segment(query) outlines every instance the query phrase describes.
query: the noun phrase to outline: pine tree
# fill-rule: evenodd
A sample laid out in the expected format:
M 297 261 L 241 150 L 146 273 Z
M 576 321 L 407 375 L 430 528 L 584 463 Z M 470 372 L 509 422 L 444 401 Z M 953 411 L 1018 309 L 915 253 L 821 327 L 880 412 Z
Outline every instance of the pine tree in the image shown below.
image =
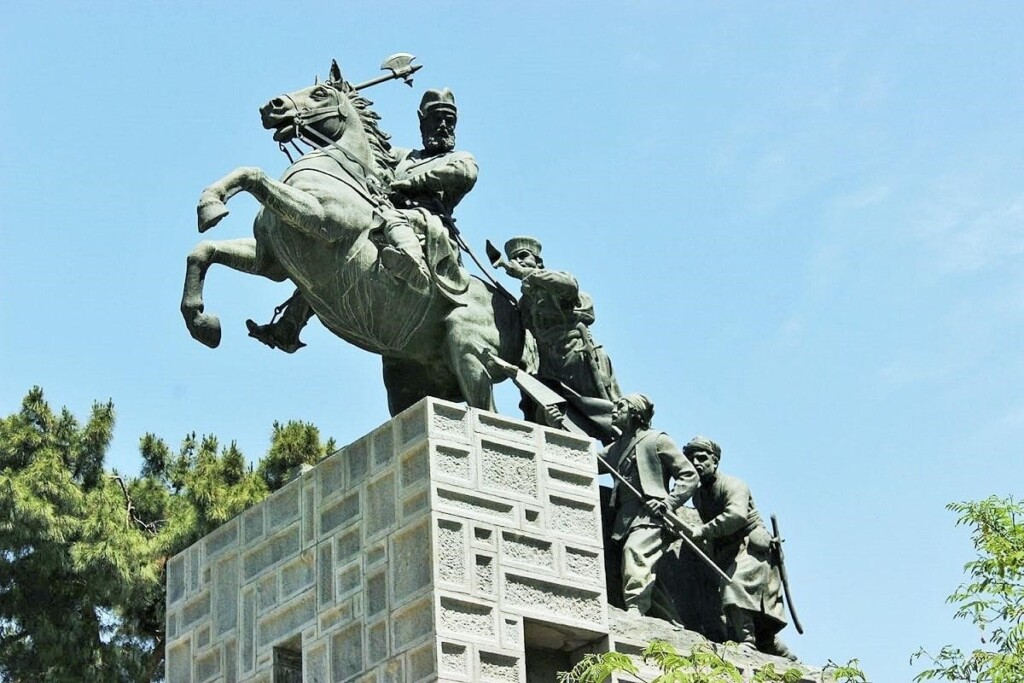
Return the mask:
M 113 403 L 96 403 L 84 427 L 65 409 L 58 415 L 51 410 L 39 388 L 31 389 L 18 412 L 0 421 L 0 680 L 62 683 L 74 681 L 142 682 L 160 680 L 163 669 L 166 567 L 167 560 L 259 500 L 287 481 L 286 475 L 296 464 L 316 462 L 334 450 L 333 439 L 323 443 L 315 426 L 299 422 L 274 425 L 271 448 L 255 473 L 234 442 L 222 448 L 214 436 L 187 435 L 176 453 L 152 433 L 140 439 L 141 475 L 131 478 L 104 469 L 104 460 L 114 429 Z

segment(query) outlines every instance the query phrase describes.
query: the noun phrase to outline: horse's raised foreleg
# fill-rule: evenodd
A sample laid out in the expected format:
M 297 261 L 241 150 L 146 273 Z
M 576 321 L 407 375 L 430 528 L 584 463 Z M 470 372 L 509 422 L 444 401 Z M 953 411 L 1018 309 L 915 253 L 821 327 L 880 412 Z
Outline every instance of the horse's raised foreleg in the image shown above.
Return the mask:
M 324 208 L 318 199 L 311 194 L 271 178 L 261 169 L 254 167 L 240 167 L 205 189 L 202 193 L 197 207 L 200 232 L 204 232 L 215 225 L 229 213 L 225 202 L 241 191 L 248 192 L 268 209 L 278 215 L 281 220 L 302 231 L 315 236 L 324 236 L 323 226 L 325 215 Z
M 219 346 L 221 335 L 220 321 L 215 315 L 204 313 L 203 291 L 207 271 L 212 264 L 225 265 L 237 271 L 261 275 L 277 281 L 285 279 L 285 272 L 266 258 L 258 258 L 256 240 L 252 237 L 232 240 L 200 242 L 187 257 L 186 273 L 181 304 L 181 311 L 191 335 L 200 342 L 212 348 Z

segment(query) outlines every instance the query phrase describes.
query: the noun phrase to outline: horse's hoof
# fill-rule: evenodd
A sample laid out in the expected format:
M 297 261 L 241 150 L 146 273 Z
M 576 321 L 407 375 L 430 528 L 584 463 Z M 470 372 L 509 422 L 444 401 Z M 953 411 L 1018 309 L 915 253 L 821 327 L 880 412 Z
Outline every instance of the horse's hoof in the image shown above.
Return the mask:
M 220 322 L 218 316 L 203 313 L 199 313 L 193 318 L 192 323 L 189 327 L 191 335 L 198 341 L 211 348 L 217 348 L 220 343 L 222 334 Z
M 208 201 L 203 201 L 197 206 L 198 222 L 198 231 L 202 233 L 213 227 L 228 215 L 229 211 L 225 203 L 216 199 Z

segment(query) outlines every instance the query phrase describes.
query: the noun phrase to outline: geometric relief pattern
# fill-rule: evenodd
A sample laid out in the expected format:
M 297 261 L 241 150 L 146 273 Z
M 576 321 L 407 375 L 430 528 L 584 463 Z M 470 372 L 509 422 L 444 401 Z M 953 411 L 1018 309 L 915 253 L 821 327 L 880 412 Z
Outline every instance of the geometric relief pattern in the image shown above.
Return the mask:
M 586 439 L 429 397 L 304 473 L 258 505 L 241 514 L 167 562 L 167 683 L 272 683 L 275 662 L 286 656 L 301 657 L 304 682 L 526 681 L 524 620 L 588 634 L 608 633 L 597 477 L 592 444 Z

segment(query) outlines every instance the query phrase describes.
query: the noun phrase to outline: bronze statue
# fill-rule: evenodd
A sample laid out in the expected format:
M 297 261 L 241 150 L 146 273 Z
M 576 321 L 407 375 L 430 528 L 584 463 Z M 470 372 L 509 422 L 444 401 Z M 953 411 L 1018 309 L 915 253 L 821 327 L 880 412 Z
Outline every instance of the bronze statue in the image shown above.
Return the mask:
M 451 247 L 450 234 L 440 218 L 430 214 L 424 239 L 430 265 L 447 264 L 449 271 L 432 273 L 432 286 L 424 290 L 399 281 L 380 263 L 380 248 L 369 235 L 398 212 L 387 194 L 399 162 L 369 105 L 333 64 L 329 80 L 270 100 L 261 110 L 263 124 L 281 144 L 300 137 L 319 149 L 305 154 L 276 182 L 259 168 L 239 168 L 205 189 L 198 206 L 200 232 L 210 229 L 227 214 L 226 201 L 241 191 L 249 192 L 263 205 L 254 222 L 254 238 L 201 242 L 188 257 L 181 311 L 192 336 L 208 346 L 217 347 L 221 334 L 219 319 L 205 311 L 203 287 L 208 268 L 215 263 L 278 281 L 290 279 L 321 322 L 336 335 L 364 349 L 382 355 L 390 411 L 393 415 L 428 395 L 494 410 L 491 376 L 501 377 L 499 369 L 487 360 L 492 356 L 515 363 L 521 358 L 524 334 L 516 308 L 493 288 L 468 275 Z
M 431 286 L 431 272 L 449 275 L 437 279 L 443 290 L 458 291 L 464 284 L 452 213 L 455 207 L 474 186 L 478 175 L 478 167 L 472 153 L 454 150 L 457 109 L 452 91 L 446 88 L 440 90 L 427 90 L 422 97 L 418 113 L 423 150 L 391 148 L 396 161 L 392 179 L 388 187 L 392 206 L 380 207 L 381 219 L 368 236 L 378 247 L 381 266 L 398 280 L 416 289 L 426 290 Z M 304 346 L 299 337 L 302 329 L 314 313 L 297 289 L 290 299 L 276 309 L 272 323 L 260 325 L 251 320 L 246 321 L 250 336 L 272 347 L 291 353 Z M 448 230 L 448 245 L 438 247 L 441 236 L 430 227 L 437 218 Z
M 559 391 L 562 384 L 577 396 L 605 400 L 609 409 L 612 402 L 621 396 L 610 359 L 602 347 L 595 343 L 589 328 L 595 321 L 593 300 L 579 286 L 575 278 L 570 273 L 545 269 L 539 241 L 533 237 L 519 236 L 508 240 L 504 247 L 508 261 L 500 259 L 500 254 L 491 253 L 492 266 L 504 269 L 510 276 L 521 281 L 522 295 L 518 303 L 523 325 L 535 338 L 539 363 L 535 375 Z M 529 420 L 551 425 L 559 417 L 524 400 L 524 412 Z
M 599 463 L 607 463 L 629 486 L 616 480 L 609 505 L 615 510 L 610 537 L 622 546 L 623 598 L 627 611 L 661 617 L 675 623 L 679 621 L 671 596 L 671 592 L 657 576 L 656 565 L 674 538 L 665 528 L 665 513 L 673 513 L 689 499 L 698 485 L 697 472 L 671 438 L 663 432 L 650 428 L 655 406 L 644 394 L 631 394 L 616 400 L 612 415 L 613 425 L 622 433 L 618 439 L 602 452 Z M 642 501 L 634 492 L 642 493 Z M 675 482 L 669 490 L 670 481 Z
M 772 538 L 767 531 L 755 506 L 748 486 L 740 479 L 717 472 L 722 450 L 719 445 L 706 437 L 698 436 L 685 445 L 684 452 L 699 475 L 700 484 L 693 495 L 693 503 L 704 523 L 693 531 L 691 538 L 695 541 L 705 541 L 714 560 L 733 579 L 722 587 L 720 597 L 729 639 L 770 654 L 796 659 L 777 634 L 787 623 L 783 609 L 781 580 L 778 567 L 772 560 Z

